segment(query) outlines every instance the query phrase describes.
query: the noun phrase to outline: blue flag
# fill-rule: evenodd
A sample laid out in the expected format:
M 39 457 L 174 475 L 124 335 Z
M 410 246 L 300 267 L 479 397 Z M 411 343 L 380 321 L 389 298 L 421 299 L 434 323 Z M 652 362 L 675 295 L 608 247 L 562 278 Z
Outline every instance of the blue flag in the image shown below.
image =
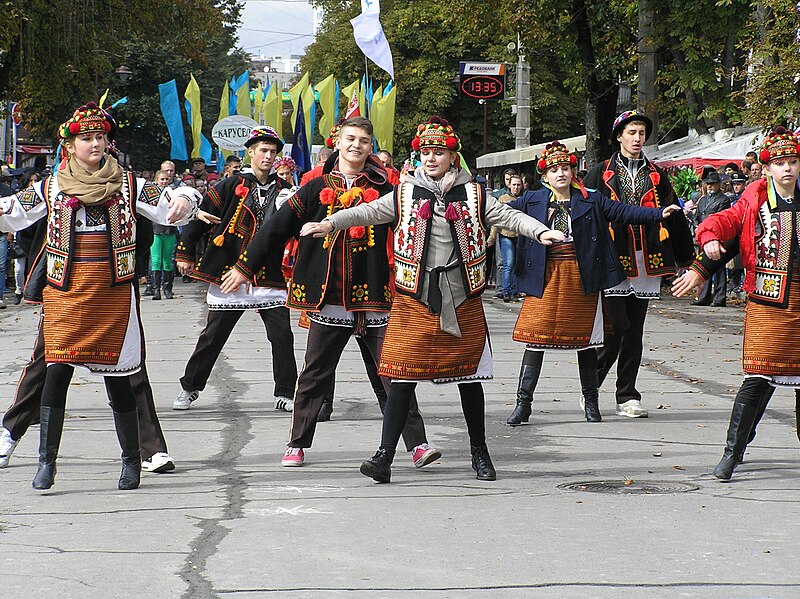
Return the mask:
M 306 127 L 302 102 L 302 95 L 298 99 L 297 115 L 293 130 L 293 136 L 291 154 L 300 172 L 306 172 L 312 169 L 310 149 L 306 132 Z
M 170 158 L 174 160 L 187 161 L 188 155 L 181 111 L 176 83 L 174 79 L 166 83 L 159 84 L 160 106 L 162 114 L 168 130 L 171 143 Z

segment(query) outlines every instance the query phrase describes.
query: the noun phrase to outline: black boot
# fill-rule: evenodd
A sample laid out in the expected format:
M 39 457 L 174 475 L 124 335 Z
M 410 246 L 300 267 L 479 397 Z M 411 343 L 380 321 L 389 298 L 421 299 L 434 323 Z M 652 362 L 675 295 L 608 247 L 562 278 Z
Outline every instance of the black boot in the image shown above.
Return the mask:
M 153 285 L 152 272 L 148 276 L 146 286 L 142 294 L 144 296 L 152 296 L 154 293 Z
M 389 483 L 391 478 L 391 466 L 394 454 L 390 455 L 390 451 L 384 448 L 379 448 L 373 457 L 368 460 L 363 462 L 360 467 L 360 472 L 364 475 L 372 478 L 379 483 Z
M 578 352 L 578 358 L 579 376 L 581 384 L 582 402 L 586 420 L 589 422 L 602 422 L 602 416 L 600 412 L 598 403 L 599 395 L 598 389 L 599 385 L 599 381 L 597 365 L 597 353 L 595 349 L 591 348 Z
M 472 467 L 477 474 L 476 478 L 479 480 L 492 481 L 496 481 L 496 473 L 486 445 L 480 446 L 475 446 L 471 445 L 472 463 Z
M 540 377 L 544 354 L 542 351 L 526 351 L 523 358 L 522 364 L 520 369 L 516 399 L 516 405 L 512 413 L 507 420 L 507 425 L 516 426 L 528 422 L 532 411 L 532 407 L 533 393 Z
M 140 483 L 141 465 L 138 420 L 137 410 L 124 413 L 114 412 L 115 427 L 122 452 L 121 456 L 122 468 L 118 486 L 119 490 L 130 490 L 138 488 Z
M 316 420 L 318 422 L 325 422 L 330 421 L 333 409 L 333 400 L 325 400 L 322 404 L 318 413 Z
M 748 437 L 748 441 L 742 449 L 741 453 L 738 457 L 738 463 L 743 463 L 746 450 L 755 438 L 757 433 L 757 427 L 763 417 L 767 406 L 774 392 L 775 388 L 771 386 L 769 386 L 762 396 L 757 409 L 752 429 Z
M 171 271 L 162 271 L 163 275 L 162 277 L 163 285 L 164 297 L 169 300 L 173 298 L 173 291 L 174 271 L 170 270 Z
M 38 469 L 32 483 L 34 489 L 45 490 L 53 487 L 56 471 L 56 461 L 63 429 L 65 410 L 49 406 L 41 406 L 40 411 L 40 439 Z
M 722 459 L 713 471 L 714 476 L 722 480 L 730 480 L 752 430 L 758 410 L 758 405 L 739 402 L 734 402 L 727 434 L 726 446 Z
M 153 290 L 154 290 L 152 298 L 154 300 L 161 300 L 161 295 L 162 271 L 158 271 L 154 270 L 152 273 L 153 279 Z

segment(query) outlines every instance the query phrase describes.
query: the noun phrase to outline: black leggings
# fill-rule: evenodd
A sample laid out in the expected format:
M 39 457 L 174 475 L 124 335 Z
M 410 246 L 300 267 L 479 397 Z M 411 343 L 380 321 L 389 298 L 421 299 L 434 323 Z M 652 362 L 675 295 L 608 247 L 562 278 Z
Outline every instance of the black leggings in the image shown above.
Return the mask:
M 65 409 L 67 392 L 75 369 L 70 365 L 57 363 L 48 365 L 42 394 L 42 406 L 46 406 Z M 104 380 L 108 396 L 113 410 L 119 413 L 128 413 L 136 410 L 136 403 L 132 390 L 129 376 L 105 376 Z
M 380 448 L 385 450 L 393 456 L 407 418 L 410 404 L 414 396 L 416 382 L 392 382 L 384 411 L 381 443 Z M 458 383 L 462 406 L 462 410 L 466 422 L 471 446 L 482 446 L 486 445 L 485 434 L 485 422 L 484 418 L 485 406 L 484 394 L 481 382 Z

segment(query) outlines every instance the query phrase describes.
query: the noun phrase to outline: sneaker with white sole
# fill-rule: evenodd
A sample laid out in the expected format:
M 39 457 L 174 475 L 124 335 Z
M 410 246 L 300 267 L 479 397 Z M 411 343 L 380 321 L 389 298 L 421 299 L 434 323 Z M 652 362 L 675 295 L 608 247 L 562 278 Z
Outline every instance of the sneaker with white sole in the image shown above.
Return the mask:
M 154 455 L 147 459 L 142 461 L 142 470 L 155 473 L 163 473 L 171 471 L 175 469 L 175 465 L 174 460 L 170 457 L 168 453 L 162 452 L 156 452 Z
M 412 460 L 416 468 L 421 468 L 439 459 L 442 454 L 438 449 L 432 448 L 428 443 L 422 443 L 414 448 L 412 454 Z
M 172 408 L 174 410 L 188 410 L 193 402 L 197 400 L 199 396 L 199 391 L 192 391 L 182 390 L 176 399 L 174 400 Z
M 4 428 L 0 434 L 0 468 L 4 468 L 8 465 L 10 458 L 18 443 L 19 442 L 12 439 L 10 431 Z
M 620 416 L 624 416 L 632 418 L 648 418 L 648 411 L 643 408 L 640 400 L 635 400 L 630 400 L 621 404 L 617 404 L 616 409 L 616 414 Z
M 282 466 L 287 467 L 299 467 L 303 465 L 304 461 L 304 452 L 302 448 L 288 447 L 287 448 L 281 461 Z
M 288 412 L 293 412 L 293 400 L 287 397 L 275 396 L 274 410 L 282 410 Z

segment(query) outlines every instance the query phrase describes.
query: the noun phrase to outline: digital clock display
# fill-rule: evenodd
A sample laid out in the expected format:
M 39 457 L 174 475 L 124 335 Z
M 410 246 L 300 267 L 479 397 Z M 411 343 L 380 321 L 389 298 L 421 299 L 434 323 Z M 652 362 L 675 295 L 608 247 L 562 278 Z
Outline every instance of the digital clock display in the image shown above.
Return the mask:
M 462 75 L 460 82 L 460 90 L 463 95 L 471 98 L 487 100 L 492 99 L 503 99 L 505 94 L 505 75 L 472 75 L 466 76 Z

